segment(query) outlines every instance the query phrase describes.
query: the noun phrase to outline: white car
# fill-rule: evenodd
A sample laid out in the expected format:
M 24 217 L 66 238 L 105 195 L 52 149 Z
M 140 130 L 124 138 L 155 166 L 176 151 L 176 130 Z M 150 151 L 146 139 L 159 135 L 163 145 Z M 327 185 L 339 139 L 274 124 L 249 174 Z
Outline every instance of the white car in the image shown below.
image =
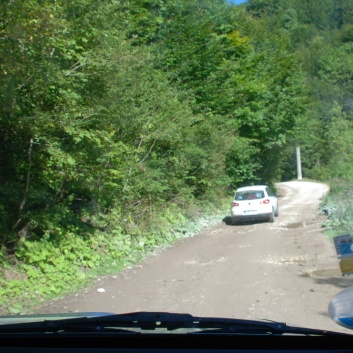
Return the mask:
M 279 216 L 279 210 L 277 194 L 271 190 L 268 186 L 264 185 L 258 185 L 238 188 L 231 206 L 231 223 L 236 225 L 239 221 L 254 220 L 267 220 L 270 222 L 274 222 L 274 217 Z

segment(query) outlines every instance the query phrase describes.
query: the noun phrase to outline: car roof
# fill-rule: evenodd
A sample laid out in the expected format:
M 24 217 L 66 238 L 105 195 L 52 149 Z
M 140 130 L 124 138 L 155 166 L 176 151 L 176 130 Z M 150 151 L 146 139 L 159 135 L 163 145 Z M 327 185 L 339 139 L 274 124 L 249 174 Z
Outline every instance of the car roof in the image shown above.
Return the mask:
M 236 190 L 238 193 L 238 191 L 255 190 L 263 190 L 267 188 L 269 186 L 265 185 L 255 185 L 253 186 L 249 186 L 241 187 Z

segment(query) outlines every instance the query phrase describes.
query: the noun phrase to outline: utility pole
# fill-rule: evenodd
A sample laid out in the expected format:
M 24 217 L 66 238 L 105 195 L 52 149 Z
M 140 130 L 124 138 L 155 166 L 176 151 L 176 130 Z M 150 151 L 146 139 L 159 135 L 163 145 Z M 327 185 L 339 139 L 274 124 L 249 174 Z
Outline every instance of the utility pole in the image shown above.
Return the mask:
M 302 179 L 302 174 L 301 161 L 300 148 L 299 144 L 297 144 L 296 149 L 297 166 L 297 179 L 300 180 Z

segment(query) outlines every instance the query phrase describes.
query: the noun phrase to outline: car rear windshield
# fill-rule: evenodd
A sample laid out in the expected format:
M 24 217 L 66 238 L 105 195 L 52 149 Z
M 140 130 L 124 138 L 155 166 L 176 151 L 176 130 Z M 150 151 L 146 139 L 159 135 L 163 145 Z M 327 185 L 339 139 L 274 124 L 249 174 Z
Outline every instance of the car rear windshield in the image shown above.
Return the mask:
M 259 199 L 264 198 L 264 192 L 260 190 L 259 191 L 253 190 L 249 191 L 248 189 L 248 191 L 244 191 L 238 192 L 235 194 L 235 200 L 244 200 Z

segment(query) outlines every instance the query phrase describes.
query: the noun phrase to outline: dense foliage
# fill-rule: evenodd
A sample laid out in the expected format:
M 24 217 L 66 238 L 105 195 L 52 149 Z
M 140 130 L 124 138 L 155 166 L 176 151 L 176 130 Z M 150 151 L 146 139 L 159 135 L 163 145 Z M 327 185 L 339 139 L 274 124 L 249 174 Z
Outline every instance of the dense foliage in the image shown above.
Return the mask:
M 143 252 L 168 238 L 166 230 L 198 216 L 199 208 L 213 210 L 238 186 L 249 183 L 269 183 L 295 177 L 295 144 L 302 145 L 304 175 L 312 178 L 353 177 L 353 144 L 350 137 L 352 126 L 351 76 L 353 41 L 353 8 L 348 0 L 303 1 L 295 0 L 249 0 L 245 6 L 234 6 L 223 0 L 102 0 L 42 1 L 5 0 L 0 2 L 0 178 L 0 238 L 4 268 L 1 283 L 9 283 L 8 263 L 20 265 L 21 279 L 41 280 L 48 293 L 61 291 L 44 283 L 58 280 L 57 273 L 66 273 L 69 283 L 80 271 L 82 278 L 87 269 L 100 267 L 105 256 L 114 264 L 137 250 Z
M 298 56 L 305 74 L 310 99 L 305 116 L 306 129 L 297 137 L 302 147 L 303 163 L 305 176 L 323 180 L 341 178 L 353 178 L 352 152 L 353 148 L 351 136 L 353 112 L 352 99 L 352 86 L 351 79 L 352 75 L 353 15 L 353 3 L 349 0 L 324 0 L 320 1 L 308 0 L 304 2 L 299 0 L 286 0 L 280 1 L 268 0 L 249 0 L 248 9 L 255 18 L 265 19 L 266 27 L 288 38 L 287 48 Z

